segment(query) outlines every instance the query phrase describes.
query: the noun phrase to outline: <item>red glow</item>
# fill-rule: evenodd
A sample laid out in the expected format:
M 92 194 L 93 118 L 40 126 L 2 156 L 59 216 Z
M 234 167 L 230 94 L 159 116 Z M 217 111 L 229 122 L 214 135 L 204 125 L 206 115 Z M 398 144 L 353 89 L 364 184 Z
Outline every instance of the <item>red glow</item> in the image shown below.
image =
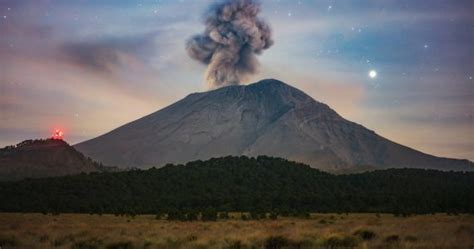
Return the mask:
M 58 129 L 56 129 L 53 134 L 52 138 L 55 139 L 63 139 L 63 135 L 64 135 L 63 131 L 62 131 Z

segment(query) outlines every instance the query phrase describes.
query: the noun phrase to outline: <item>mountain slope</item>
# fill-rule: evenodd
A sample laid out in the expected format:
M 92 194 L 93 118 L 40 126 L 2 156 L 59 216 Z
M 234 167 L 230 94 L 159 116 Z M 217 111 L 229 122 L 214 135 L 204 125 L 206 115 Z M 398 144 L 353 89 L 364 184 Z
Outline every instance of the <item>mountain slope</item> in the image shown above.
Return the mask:
M 382 168 L 397 167 L 409 167 L 464 170 L 472 168 L 472 163 L 466 160 L 445 159 L 431 156 L 392 142 L 357 124 L 346 120 L 326 105 L 316 101 L 301 91 L 277 80 L 263 80 L 257 83 L 245 86 L 230 86 L 207 92 L 193 94 L 159 111 L 127 124 L 99 137 L 74 146 L 80 151 L 94 159 L 107 164 L 144 168 L 152 166 L 161 166 L 167 163 L 182 163 L 193 160 L 230 155 L 271 155 L 306 163 L 314 167 L 327 170 L 337 170 L 369 165 Z
M 27 140 L 22 142 L 15 146 L 8 146 L 0 150 L 0 180 L 5 181 L 16 180 L 24 178 L 35 178 L 76 174 L 83 172 L 93 172 L 105 170 L 106 168 L 96 163 L 89 159 L 62 140 L 54 139 L 48 139 L 44 140 Z

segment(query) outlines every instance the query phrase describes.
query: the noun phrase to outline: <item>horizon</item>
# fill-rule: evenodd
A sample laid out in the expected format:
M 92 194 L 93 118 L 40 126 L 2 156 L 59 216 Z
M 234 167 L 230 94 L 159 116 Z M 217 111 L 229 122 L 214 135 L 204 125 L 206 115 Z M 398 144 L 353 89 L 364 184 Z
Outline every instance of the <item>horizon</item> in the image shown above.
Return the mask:
M 471 2 L 417 1 L 364 1 L 355 3 L 328 1 L 262 1 L 262 16 L 273 28 L 275 44 L 258 56 L 261 71 L 243 84 L 257 82 L 261 79 L 274 78 L 303 91 L 315 100 L 326 104 L 347 120 L 358 123 L 395 142 L 435 156 L 474 160 L 474 86 L 472 81 L 474 65 L 469 53 L 473 48 Z M 132 121 L 159 110 L 192 93 L 208 91 L 203 76 L 204 66 L 187 57 L 185 49 L 186 40 L 195 33 L 203 30 L 202 17 L 210 1 L 153 1 L 76 2 L 39 0 L 34 2 L 22 1 L 1 1 L 0 6 L 0 63 L 2 67 L 0 82 L 0 147 L 18 143 L 24 140 L 49 137 L 56 128 L 64 131 L 64 139 L 72 144 L 94 138 Z

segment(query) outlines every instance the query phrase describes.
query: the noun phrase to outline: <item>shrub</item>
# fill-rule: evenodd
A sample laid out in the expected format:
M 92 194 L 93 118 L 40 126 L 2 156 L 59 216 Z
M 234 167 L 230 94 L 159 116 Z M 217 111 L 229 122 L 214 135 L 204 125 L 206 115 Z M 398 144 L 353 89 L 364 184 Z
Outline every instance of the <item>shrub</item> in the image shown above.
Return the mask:
M 132 242 L 128 241 L 123 241 L 125 242 L 118 242 L 112 243 L 106 246 L 106 249 L 132 249 L 134 248 Z
M 168 248 L 172 249 L 179 248 L 183 248 L 184 244 L 188 242 L 187 241 L 182 239 L 178 239 L 169 237 L 167 239 L 166 237 L 164 244 L 163 244 L 158 248 Z
M 266 249 L 278 249 L 286 247 L 290 245 L 290 240 L 285 237 L 281 236 L 271 236 L 266 239 L 265 238 L 264 247 Z
M 243 245 L 241 241 L 239 240 L 234 240 L 230 241 L 226 241 L 228 245 L 223 248 L 227 249 L 239 249 L 243 248 Z
M 351 236 L 340 236 L 334 235 L 327 238 L 323 241 L 323 246 L 331 248 L 337 248 L 344 247 L 349 248 L 357 246 L 358 242 L 357 243 L 357 239 Z
M 279 213 L 281 213 L 281 216 L 285 217 L 289 217 L 290 215 L 290 211 L 286 209 L 284 210 L 283 210 Z
M 39 241 L 42 242 L 47 242 L 49 240 L 49 236 L 45 234 L 45 235 L 40 236 Z
M 229 219 L 229 215 L 228 212 L 223 212 L 219 213 L 219 219 Z
M 101 247 L 102 243 L 102 241 L 95 239 L 91 239 L 89 240 L 76 242 L 70 247 L 73 249 L 98 249 Z
M 474 227 L 467 225 L 461 224 L 463 225 L 461 225 L 456 229 L 455 233 L 458 234 L 474 235 Z
M 190 235 L 186 236 L 185 240 L 190 242 L 195 241 L 197 240 L 197 236 L 195 235 Z
M 13 235 L 0 235 L 0 246 L 18 246 L 19 244 L 19 242 L 17 238 Z
M 153 243 L 149 241 L 145 241 L 143 244 L 143 247 L 141 248 L 146 249 L 151 248 L 153 245 Z
M 216 221 L 217 219 L 217 212 L 214 210 L 210 209 L 208 210 L 207 210 L 203 212 L 202 212 L 201 216 L 201 220 L 204 221 Z
M 416 242 L 418 240 L 415 236 L 409 235 L 405 237 L 405 241 L 412 242 Z
M 363 230 L 357 230 L 354 234 L 354 235 L 359 237 L 363 240 L 371 240 L 375 238 L 376 236 L 375 232 L 374 232 L 370 230 L 366 230 L 362 229 Z
M 257 212 L 251 211 L 250 214 L 250 219 L 255 220 L 259 220 L 260 218 L 260 214 Z
M 173 210 L 168 213 L 167 218 L 169 220 L 175 220 L 184 221 L 188 218 L 186 218 L 186 214 L 185 213 L 181 211 Z
M 198 213 L 193 211 L 192 211 L 186 214 L 186 220 L 189 221 L 194 221 L 198 220 Z
M 292 216 L 303 219 L 307 219 L 311 218 L 311 216 L 309 212 L 301 211 L 294 213 L 294 215 Z
M 394 243 L 399 242 L 400 239 L 398 235 L 389 235 L 391 236 L 387 236 L 384 240 L 385 242 L 390 243 Z
M 272 212 L 271 214 L 270 212 L 269 218 L 272 220 L 276 220 L 278 218 L 278 214 L 274 212 Z

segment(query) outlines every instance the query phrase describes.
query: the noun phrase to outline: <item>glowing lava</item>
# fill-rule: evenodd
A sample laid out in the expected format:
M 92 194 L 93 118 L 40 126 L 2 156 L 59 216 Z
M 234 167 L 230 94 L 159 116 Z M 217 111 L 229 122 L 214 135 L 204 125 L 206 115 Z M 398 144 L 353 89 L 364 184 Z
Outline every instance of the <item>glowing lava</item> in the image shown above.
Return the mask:
M 57 139 L 61 140 L 63 139 L 63 135 L 64 135 L 63 131 L 62 131 L 58 129 L 56 129 L 53 134 L 52 139 Z

